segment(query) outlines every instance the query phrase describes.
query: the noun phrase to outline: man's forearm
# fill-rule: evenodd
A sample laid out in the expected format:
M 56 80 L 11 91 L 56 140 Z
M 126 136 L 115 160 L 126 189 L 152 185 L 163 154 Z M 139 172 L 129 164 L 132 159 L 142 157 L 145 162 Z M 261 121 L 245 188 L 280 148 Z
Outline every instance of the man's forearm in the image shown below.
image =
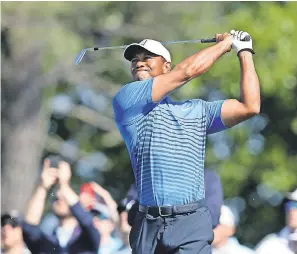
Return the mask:
M 208 71 L 210 67 L 214 64 L 216 60 L 222 56 L 230 47 L 230 46 L 226 41 L 222 41 L 210 47 L 206 48 L 191 56 L 186 59 L 178 65 L 177 64 L 176 68 L 180 68 L 184 70 L 185 71 L 185 75 L 188 80 L 190 80 Z
M 40 221 L 42 217 L 45 205 L 45 203 L 47 195 L 47 190 L 41 185 L 39 185 L 36 189 L 36 190 L 28 204 L 27 210 L 25 216 L 25 221 L 29 224 L 35 225 L 39 225 Z
M 102 194 L 101 196 L 104 200 L 109 210 L 109 211 L 111 214 L 113 220 L 116 224 L 119 220 L 119 218 L 117 208 L 117 204 L 112 197 L 108 191 L 105 191 L 103 196 Z
M 73 206 L 74 205 L 79 201 L 79 197 L 78 196 L 70 186 L 69 184 L 64 184 L 60 185 L 60 190 L 64 198 L 69 206 Z
M 260 109 L 261 100 L 260 97 L 260 90 L 259 81 L 254 65 L 253 58 L 251 53 L 246 51 L 244 51 L 239 54 L 240 65 L 241 67 L 241 96 L 242 102 L 245 106 L 250 112 L 259 113 Z

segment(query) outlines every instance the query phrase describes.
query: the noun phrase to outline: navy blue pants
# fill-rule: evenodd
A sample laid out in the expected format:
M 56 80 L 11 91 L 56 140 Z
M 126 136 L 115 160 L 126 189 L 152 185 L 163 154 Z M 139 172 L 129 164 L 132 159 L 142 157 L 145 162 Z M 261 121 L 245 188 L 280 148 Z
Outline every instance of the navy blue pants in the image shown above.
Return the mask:
M 200 208 L 191 213 L 175 215 L 168 217 L 154 217 L 148 214 L 145 214 L 138 211 L 135 216 L 129 238 L 132 250 L 132 254 L 178 254 L 176 253 L 185 254 L 211 254 L 211 244 L 213 240 L 212 221 L 210 213 L 207 207 L 200 207 Z

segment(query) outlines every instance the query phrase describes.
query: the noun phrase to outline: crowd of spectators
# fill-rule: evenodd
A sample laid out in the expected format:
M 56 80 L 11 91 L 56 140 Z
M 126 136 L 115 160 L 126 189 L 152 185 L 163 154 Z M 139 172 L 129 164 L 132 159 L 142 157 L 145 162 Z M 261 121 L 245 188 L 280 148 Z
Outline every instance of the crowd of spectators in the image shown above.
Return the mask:
M 132 184 L 126 196 L 121 202 L 117 203 L 106 189 L 94 182 L 89 182 L 82 185 L 78 194 L 71 187 L 72 172 L 70 165 L 64 161 L 59 161 L 56 165 L 48 158 L 44 162 L 40 180 L 28 204 L 25 214 L 21 217 L 15 210 L 8 213 L 2 213 L 1 220 L 1 245 L 2 253 L 12 254 L 47 253 L 56 254 L 60 253 L 67 254 L 82 253 L 89 254 L 93 253 L 104 254 L 126 254 L 131 253 L 129 242 L 129 234 L 138 206 L 136 185 Z M 223 190 L 219 176 L 213 171 L 205 169 L 205 190 L 206 202 L 212 217 L 214 237 L 213 244 L 213 254 L 297 254 L 297 189 L 287 195 L 285 207 L 286 211 L 286 225 L 280 232 L 266 236 L 254 249 L 241 245 L 235 235 L 239 220 L 231 208 L 224 204 L 223 197 Z M 49 218 L 44 216 L 47 199 L 51 200 L 50 205 L 51 213 Z

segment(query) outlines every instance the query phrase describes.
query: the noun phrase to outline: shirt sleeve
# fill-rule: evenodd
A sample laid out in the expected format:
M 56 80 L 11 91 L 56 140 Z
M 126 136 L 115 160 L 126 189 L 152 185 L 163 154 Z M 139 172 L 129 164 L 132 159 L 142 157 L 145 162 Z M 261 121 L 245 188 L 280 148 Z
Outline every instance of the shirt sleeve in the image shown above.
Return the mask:
M 113 100 L 113 107 L 115 115 L 115 120 L 119 123 L 128 125 L 138 119 L 145 115 L 153 109 L 157 104 L 153 102 L 152 97 L 153 78 L 148 80 L 140 81 L 133 82 L 126 85 L 116 94 Z
M 224 100 L 220 100 L 220 101 L 209 102 L 203 101 L 203 104 L 205 109 L 206 117 L 207 129 L 207 134 L 210 134 L 222 131 L 228 128 L 223 122 L 221 114 L 221 109 L 224 102 Z
M 93 219 L 93 217 L 91 213 L 84 210 L 80 204 L 80 202 L 79 202 L 74 205 L 70 207 L 71 212 L 73 215 L 78 221 L 83 231 L 88 235 L 93 248 L 96 251 L 98 251 L 100 240 L 100 235 L 94 224 Z
M 24 241 L 28 249 L 33 253 L 37 253 L 39 249 L 39 245 L 42 239 L 42 232 L 39 226 L 26 223 L 25 221 L 23 224 L 22 222 L 22 228 Z

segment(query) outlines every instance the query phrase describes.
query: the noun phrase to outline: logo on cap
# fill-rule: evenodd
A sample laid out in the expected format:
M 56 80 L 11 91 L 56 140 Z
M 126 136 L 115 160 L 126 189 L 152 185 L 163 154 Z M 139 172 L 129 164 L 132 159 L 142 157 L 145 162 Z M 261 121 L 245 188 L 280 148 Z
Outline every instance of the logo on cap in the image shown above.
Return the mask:
M 144 40 L 139 44 L 142 46 L 144 46 L 146 44 L 147 40 L 148 39 Z

